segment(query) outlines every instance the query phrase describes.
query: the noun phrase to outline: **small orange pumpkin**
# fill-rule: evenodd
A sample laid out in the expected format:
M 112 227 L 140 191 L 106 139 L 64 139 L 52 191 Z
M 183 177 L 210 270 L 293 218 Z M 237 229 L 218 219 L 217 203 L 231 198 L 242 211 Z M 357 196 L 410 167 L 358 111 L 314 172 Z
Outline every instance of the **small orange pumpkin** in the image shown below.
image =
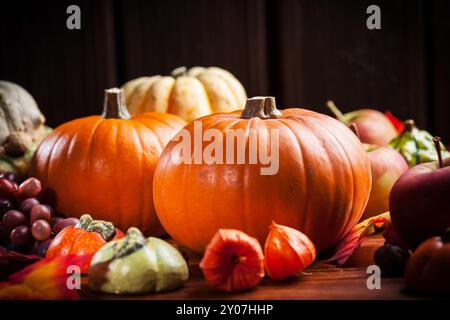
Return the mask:
M 107 242 L 124 237 L 124 233 L 118 229 L 114 227 L 112 223 L 98 220 L 93 220 L 90 215 L 82 215 L 77 225 L 64 228 L 52 241 L 46 253 L 46 258 L 57 256 L 72 255 L 76 255 L 80 256 L 85 255 L 93 255 Z M 87 273 L 91 259 L 87 259 L 80 267 L 82 273 Z
M 44 194 L 55 194 L 57 198 L 51 201 L 60 211 L 69 216 L 78 218 L 80 213 L 87 212 L 99 219 L 110 221 L 123 230 L 134 225 L 146 234 L 159 235 L 164 234 L 154 210 L 152 194 L 154 167 L 165 145 L 179 129 L 185 125 L 185 121 L 173 115 L 153 112 L 130 116 L 125 105 L 123 90 L 114 88 L 105 91 L 104 113 L 100 116 L 91 116 L 70 121 L 56 128 L 39 146 L 32 161 L 32 174 L 42 182 Z
M 361 143 L 349 128 L 331 117 L 308 110 L 295 108 L 277 111 L 274 98 L 256 97 L 248 100 L 243 112 L 219 113 L 203 117 L 190 123 L 178 134 L 191 145 L 194 154 L 204 155 L 210 147 L 212 140 L 203 138 L 197 145 L 198 127 L 204 132 L 215 133 L 214 143 L 222 147 L 222 157 L 228 157 L 227 141 L 231 134 L 242 133 L 243 138 L 234 137 L 234 158 L 222 159 L 222 163 L 201 161 L 197 163 L 177 160 L 185 157 L 184 151 L 176 139 L 168 143 L 158 162 L 154 179 L 154 200 L 158 216 L 165 229 L 176 241 L 194 251 L 202 252 L 218 229 L 227 228 L 241 230 L 263 243 L 268 233 L 267 227 L 274 220 L 279 223 L 302 231 L 311 239 L 319 252 L 330 248 L 346 235 L 359 220 L 367 203 L 371 187 L 371 175 L 369 159 Z M 278 131 L 278 159 L 272 159 L 278 162 L 278 171 L 273 174 L 262 174 L 262 169 L 268 169 L 267 164 L 249 161 L 249 154 L 255 150 L 271 150 L 271 135 Z M 239 162 L 236 150 L 244 150 L 246 159 Z M 252 145 L 250 138 L 256 136 L 258 141 Z

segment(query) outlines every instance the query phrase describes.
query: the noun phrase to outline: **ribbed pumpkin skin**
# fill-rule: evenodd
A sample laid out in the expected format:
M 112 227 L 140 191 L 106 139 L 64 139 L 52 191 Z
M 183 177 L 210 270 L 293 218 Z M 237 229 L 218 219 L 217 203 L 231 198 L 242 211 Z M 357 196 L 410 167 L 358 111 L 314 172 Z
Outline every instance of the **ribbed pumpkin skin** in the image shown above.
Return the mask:
M 132 226 L 138 227 L 147 234 L 161 235 L 163 231 L 155 213 L 152 197 L 152 183 L 155 166 L 164 146 L 185 123 L 182 119 L 172 115 L 160 113 L 147 113 L 136 116 L 129 120 L 119 119 L 105 119 L 99 116 L 91 116 L 70 121 L 56 128 L 39 146 L 32 161 L 32 175 L 40 179 L 45 190 L 53 190 L 56 194 L 56 205 L 58 210 L 71 217 L 79 217 L 87 212 L 97 219 L 110 221 L 118 228 L 124 230 Z
M 160 158 L 154 175 L 154 201 L 159 219 L 168 233 L 181 244 L 197 252 L 202 252 L 218 228 L 232 228 L 244 231 L 264 243 L 272 221 L 301 230 L 312 240 L 319 252 L 328 249 L 345 236 L 361 216 L 368 200 L 371 186 L 370 162 L 362 145 L 354 134 L 344 125 L 328 116 L 302 109 L 288 109 L 283 111 L 280 119 L 263 120 L 254 118 L 248 120 L 240 118 L 240 113 L 216 114 L 201 118 L 203 131 L 213 127 L 218 129 L 224 134 L 226 128 L 253 130 L 260 132 L 272 129 L 279 128 L 279 172 L 275 175 L 260 175 L 260 165 L 236 164 L 181 164 L 177 165 L 172 162 L 172 156 L 177 157 L 176 142 L 170 141 Z M 193 122 L 186 127 L 193 137 Z M 204 141 L 203 149 L 210 143 Z
M 137 114 L 151 111 L 172 113 L 188 121 L 213 113 L 220 112 L 230 112 L 244 107 L 246 99 L 246 93 L 241 83 L 229 72 L 223 69 L 216 67 L 202 68 L 204 67 L 194 67 L 176 76 L 161 76 L 143 77 L 131 80 L 123 85 L 126 97 L 126 103 L 131 114 Z M 172 73 L 177 72 L 176 68 Z

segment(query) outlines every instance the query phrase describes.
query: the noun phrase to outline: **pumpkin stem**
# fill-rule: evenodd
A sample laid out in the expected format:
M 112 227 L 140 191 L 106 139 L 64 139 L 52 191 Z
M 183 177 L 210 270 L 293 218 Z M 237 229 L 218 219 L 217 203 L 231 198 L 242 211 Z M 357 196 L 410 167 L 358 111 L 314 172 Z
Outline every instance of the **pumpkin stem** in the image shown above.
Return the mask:
M 415 124 L 414 120 L 410 119 L 409 119 L 404 122 L 404 131 L 407 132 L 412 132 L 415 127 L 416 127 Z
M 85 214 L 81 216 L 77 225 L 75 226 L 78 228 L 86 229 L 85 228 L 93 221 L 92 217 L 89 214 Z
M 171 76 L 175 78 L 182 76 L 186 76 L 187 74 L 187 68 L 184 66 L 182 66 L 175 69 L 171 72 Z
M 281 117 L 281 112 L 276 108 L 275 97 L 270 97 L 258 96 L 247 99 L 245 107 L 242 112 L 241 117 L 245 119 L 255 118 L 256 117 L 262 119 L 273 119 Z
M 350 123 L 349 127 L 352 131 L 357 137 L 360 141 L 361 140 L 360 138 L 359 131 L 357 125 L 353 122 L 351 123 Z
M 438 157 L 439 164 L 439 168 L 442 168 L 443 166 L 441 144 L 441 138 L 437 136 L 436 135 L 433 139 Z
M 275 97 L 265 97 L 265 109 L 264 109 L 267 116 L 272 119 L 276 118 L 280 118 L 282 114 L 281 113 L 276 107 Z
M 96 232 L 100 234 L 105 241 L 110 241 L 116 234 L 115 228 L 111 222 L 104 221 L 100 220 L 94 220 L 89 214 L 85 214 L 80 217 L 78 224 L 74 227 L 80 228 L 86 231 L 91 232 Z
M 125 237 L 121 239 L 114 245 L 113 250 L 114 257 L 117 259 L 128 255 L 145 246 L 146 239 L 143 235 L 140 230 L 134 227 L 128 229 Z
M 328 100 L 326 103 L 327 108 L 329 109 L 336 119 L 345 124 L 347 124 L 347 120 L 346 122 L 344 115 L 342 113 L 332 100 Z
M 104 107 L 102 117 L 106 119 L 110 118 L 123 119 L 130 119 L 131 117 L 127 109 L 125 102 L 125 95 L 123 89 L 115 88 L 105 89 L 104 100 Z

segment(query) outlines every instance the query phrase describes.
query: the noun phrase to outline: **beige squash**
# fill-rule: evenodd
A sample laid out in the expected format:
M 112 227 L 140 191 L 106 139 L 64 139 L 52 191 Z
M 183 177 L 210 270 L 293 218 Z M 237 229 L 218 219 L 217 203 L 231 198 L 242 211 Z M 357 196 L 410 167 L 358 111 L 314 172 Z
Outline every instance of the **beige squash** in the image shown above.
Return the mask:
M 45 126 L 45 118 L 41 112 L 35 100 L 29 92 L 17 84 L 7 81 L 0 80 L 0 173 L 5 172 L 12 172 L 24 179 L 28 174 L 29 166 L 31 158 L 37 146 L 41 141 L 51 130 L 49 127 Z
M 172 71 L 171 76 L 160 76 L 142 77 L 135 79 L 129 81 L 123 85 L 126 97 L 126 103 L 131 114 L 136 114 L 151 111 L 172 113 L 188 121 L 213 113 L 220 112 L 230 112 L 244 107 L 246 99 L 246 93 L 244 88 L 240 82 L 229 72 L 223 69 L 216 67 L 195 67 L 188 69 L 181 67 Z

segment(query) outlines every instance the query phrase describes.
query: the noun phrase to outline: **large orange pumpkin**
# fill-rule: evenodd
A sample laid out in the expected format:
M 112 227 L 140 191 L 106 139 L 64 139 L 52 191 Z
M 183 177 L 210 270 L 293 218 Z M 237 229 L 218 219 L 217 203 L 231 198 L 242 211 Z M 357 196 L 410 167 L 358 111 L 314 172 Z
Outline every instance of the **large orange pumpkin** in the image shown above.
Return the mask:
M 166 147 L 159 160 L 154 177 L 154 202 L 159 219 L 168 233 L 181 244 L 198 252 L 202 252 L 217 230 L 221 228 L 238 229 L 258 238 L 263 244 L 272 221 L 301 230 L 311 239 L 319 252 L 328 249 L 345 236 L 359 219 L 367 203 L 371 186 L 371 175 L 369 159 L 362 145 L 354 134 L 344 125 L 331 117 L 311 111 L 295 108 L 277 111 L 274 98 L 256 97 L 248 100 L 243 112 L 222 113 L 206 116 L 188 124 Z M 270 150 L 271 129 L 278 133 L 279 171 L 272 175 L 262 175 L 260 169 L 268 166 L 259 161 L 254 165 L 246 158 L 243 164 L 236 164 L 237 149 L 243 148 L 248 156 L 252 144 L 249 137 L 255 136 Z M 223 159 L 223 163 L 181 161 L 187 151 L 181 147 L 181 142 L 188 139 L 193 154 L 199 151 L 203 154 L 211 149 L 209 139 L 224 147 L 223 158 L 230 154 L 226 147 L 227 134 L 241 128 L 244 133 L 244 141 L 234 137 L 234 164 Z M 200 127 L 204 135 L 211 128 L 208 139 L 199 140 L 194 131 Z M 211 139 L 212 131 L 218 132 L 217 136 Z
M 132 226 L 138 227 L 147 234 L 160 235 L 163 231 L 155 213 L 152 196 L 153 173 L 158 159 L 165 145 L 179 129 L 185 125 L 185 121 L 173 115 L 161 113 L 147 113 L 131 117 L 125 107 L 123 90 L 114 88 L 105 91 L 104 111 L 102 116 L 90 116 L 68 122 L 55 129 L 39 146 L 32 161 L 32 174 L 42 182 L 45 194 L 56 194 L 56 206 L 58 210 L 71 217 L 78 217 L 87 212 L 97 219 L 111 221 L 117 227 L 124 230 Z

